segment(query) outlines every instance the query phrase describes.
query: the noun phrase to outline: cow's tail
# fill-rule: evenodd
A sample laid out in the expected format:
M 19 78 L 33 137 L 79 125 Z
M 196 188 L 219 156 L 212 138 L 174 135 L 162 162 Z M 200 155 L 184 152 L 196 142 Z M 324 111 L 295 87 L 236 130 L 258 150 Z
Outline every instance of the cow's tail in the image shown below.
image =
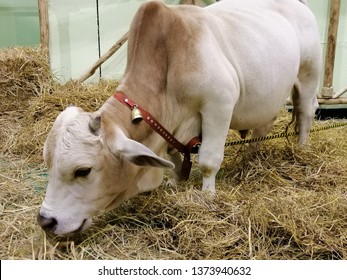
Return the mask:
M 306 0 L 299 0 L 300 2 L 307 6 L 308 6 L 308 4 Z

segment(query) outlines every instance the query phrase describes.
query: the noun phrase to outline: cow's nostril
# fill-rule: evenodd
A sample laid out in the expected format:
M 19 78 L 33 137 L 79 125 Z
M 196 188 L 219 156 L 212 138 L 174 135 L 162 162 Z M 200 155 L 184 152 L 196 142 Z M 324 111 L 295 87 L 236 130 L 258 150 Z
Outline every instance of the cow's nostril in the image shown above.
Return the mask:
M 47 218 L 45 217 L 40 214 L 38 214 L 37 219 L 38 223 L 43 229 L 48 231 L 52 231 L 57 224 L 58 223 L 56 219 L 54 218 Z

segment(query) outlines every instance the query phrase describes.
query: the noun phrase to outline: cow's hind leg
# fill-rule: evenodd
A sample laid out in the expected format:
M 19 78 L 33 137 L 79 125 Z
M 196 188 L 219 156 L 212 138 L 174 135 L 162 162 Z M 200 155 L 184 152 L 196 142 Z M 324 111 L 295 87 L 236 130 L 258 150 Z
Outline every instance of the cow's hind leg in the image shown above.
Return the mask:
M 315 112 L 318 107 L 318 103 L 316 95 L 316 91 L 318 83 L 319 77 L 319 72 L 316 67 L 312 67 L 308 69 L 306 67 L 300 70 L 297 82 L 295 84 L 292 92 L 294 111 L 296 123 L 296 128 L 298 132 L 298 144 L 303 145 L 307 143 L 309 134 L 313 121 L 315 114 Z

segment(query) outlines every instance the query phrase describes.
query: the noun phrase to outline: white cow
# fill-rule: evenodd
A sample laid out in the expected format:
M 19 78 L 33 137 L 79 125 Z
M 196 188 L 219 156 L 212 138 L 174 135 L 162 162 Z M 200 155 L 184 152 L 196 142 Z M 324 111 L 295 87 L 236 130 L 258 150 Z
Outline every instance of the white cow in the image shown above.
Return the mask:
M 38 217 L 38 222 L 43 228 L 56 234 L 65 234 L 85 230 L 91 223 L 92 217 L 100 211 L 110 210 L 136 194 L 156 188 L 163 181 L 163 169 L 172 169 L 176 181 L 182 165 L 180 153 L 145 122 L 131 123 L 129 102 L 136 103 L 148 112 L 179 141 L 185 145 L 194 137 L 201 135 L 202 139 L 198 163 L 203 176 L 202 189 L 215 193 L 215 177 L 223 159 L 224 146 L 229 128 L 243 131 L 253 129 L 252 137 L 265 136 L 271 127 L 274 119 L 283 106 L 290 92 L 292 93 L 299 145 L 306 143 L 314 114 L 318 105 L 315 93 L 321 68 L 321 55 L 320 40 L 314 16 L 302 0 L 225 0 L 205 8 L 193 6 L 167 6 L 159 2 L 149 2 L 142 5 L 134 17 L 129 33 L 127 65 L 124 76 L 117 90 L 129 99 L 120 101 L 111 96 L 97 112 L 87 113 L 76 107 L 69 107 L 58 116 L 44 144 L 44 158 L 49 170 L 47 192 Z M 169 150 L 171 161 L 165 158 Z

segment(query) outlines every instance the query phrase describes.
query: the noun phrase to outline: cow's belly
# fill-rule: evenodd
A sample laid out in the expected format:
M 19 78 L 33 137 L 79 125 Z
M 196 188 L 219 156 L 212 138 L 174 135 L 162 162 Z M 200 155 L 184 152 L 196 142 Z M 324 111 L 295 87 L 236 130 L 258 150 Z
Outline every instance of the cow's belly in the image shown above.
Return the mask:
M 234 108 L 230 126 L 231 129 L 240 130 L 246 130 L 251 129 L 258 128 L 272 121 L 284 106 L 285 101 L 287 95 L 282 95 L 278 96 L 274 95 L 269 98 L 265 99 L 254 99 L 248 102 L 240 104 L 236 104 L 235 108 Z
M 284 61 L 274 60 L 278 67 L 268 73 L 264 69 L 261 74 L 258 74 L 262 71 L 261 67 L 256 71 L 252 71 L 245 76 L 241 80 L 244 84 L 240 87 L 241 89 L 233 110 L 230 128 L 240 130 L 252 129 L 260 127 L 267 124 L 275 118 L 280 111 L 282 109 L 297 79 L 297 76 L 299 64 L 299 56 L 298 51 L 293 51 L 293 53 L 286 56 L 291 58 Z M 267 65 L 268 69 L 272 66 Z M 257 79 L 253 79 L 256 75 Z
M 241 66 L 242 71 L 237 74 L 239 74 L 240 88 L 233 110 L 230 128 L 241 130 L 257 128 L 267 124 L 275 118 L 284 105 L 297 79 L 298 70 L 300 61 L 299 49 L 294 44 L 293 47 L 286 50 L 282 49 L 282 54 L 285 59 L 281 59 L 278 55 L 264 62 L 260 65 L 252 64 L 252 60 L 248 61 L 249 64 Z M 245 58 L 244 62 L 248 62 Z M 230 94 L 235 95 L 231 91 Z M 275 64 L 275 67 L 270 64 Z

